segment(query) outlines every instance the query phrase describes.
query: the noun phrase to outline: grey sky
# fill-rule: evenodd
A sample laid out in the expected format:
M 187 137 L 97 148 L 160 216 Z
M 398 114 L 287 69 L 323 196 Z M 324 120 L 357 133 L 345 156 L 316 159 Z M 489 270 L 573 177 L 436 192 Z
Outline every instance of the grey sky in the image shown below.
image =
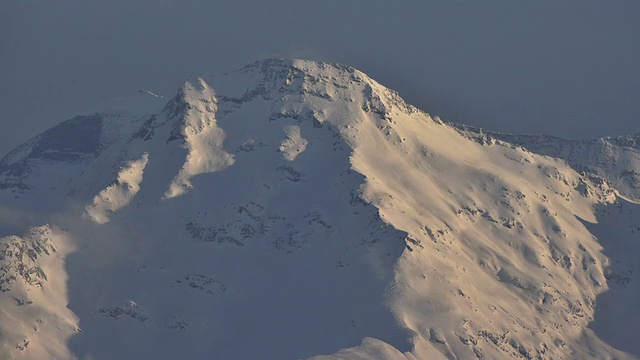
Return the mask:
M 635 107 L 640 101 L 640 21 L 640 3 L 636 0 L 336 0 L 311 1 L 221 0 L 204 1 L 190 0 L 59 0 L 3 0 L 0 5 L 0 154 L 62 120 L 112 99 L 143 88 L 170 96 L 189 75 L 233 70 L 262 57 L 294 57 L 345 63 L 361 69 L 385 85 L 395 89 L 408 101 L 443 118 L 502 131 L 550 134 L 578 138 L 640 132 L 640 117 Z

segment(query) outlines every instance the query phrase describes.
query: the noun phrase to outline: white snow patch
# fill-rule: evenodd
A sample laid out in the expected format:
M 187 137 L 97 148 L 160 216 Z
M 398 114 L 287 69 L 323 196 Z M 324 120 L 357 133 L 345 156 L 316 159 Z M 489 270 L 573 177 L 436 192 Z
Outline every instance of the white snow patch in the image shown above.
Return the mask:
M 190 180 L 194 176 L 223 170 L 234 163 L 233 155 L 229 154 L 223 149 L 224 133 L 217 125 L 215 115 L 217 108 L 217 101 L 212 90 L 202 79 L 198 79 L 196 87 L 189 82 L 185 83 L 182 89 L 184 93 L 184 99 L 190 105 L 186 111 L 181 132 L 185 142 L 184 146 L 188 151 L 187 159 L 182 168 L 172 181 L 168 190 L 164 195 L 165 199 L 173 198 L 181 195 L 193 187 Z
M 143 178 L 144 169 L 148 161 L 148 154 L 144 153 L 140 159 L 127 162 L 118 175 L 116 183 L 112 184 L 95 196 L 94 200 L 85 210 L 87 215 L 97 223 L 102 224 L 109 222 L 109 216 L 128 205 L 140 189 L 140 184 Z
M 290 125 L 285 127 L 285 131 L 287 138 L 280 144 L 279 151 L 282 152 L 284 158 L 292 162 L 300 154 L 305 151 L 308 141 L 301 136 L 301 131 L 299 126 L 294 125 Z

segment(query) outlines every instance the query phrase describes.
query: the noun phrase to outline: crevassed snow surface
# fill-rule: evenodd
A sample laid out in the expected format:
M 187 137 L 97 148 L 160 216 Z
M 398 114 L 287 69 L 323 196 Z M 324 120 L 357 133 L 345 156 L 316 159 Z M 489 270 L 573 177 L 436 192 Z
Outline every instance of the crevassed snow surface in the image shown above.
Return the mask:
M 8 208 L 39 213 L 33 220 L 50 223 L 36 234 L 3 238 L 0 264 L 3 268 L 0 349 L 7 358 L 51 358 L 110 359 L 120 358 L 349 359 L 463 359 L 486 358 L 563 359 L 637 359 L 637 327 L 629 321 L 638 307 L 637 276 L 638 257 L 626 249 L 637 249 L 638 205 L 618 195 L 617 189 L 596 174 L 575 172 L 566 162 L 444 123 L 403 102 L 398 95 L 355 69 L 345 66 L 297 60 L 264 60 L 224 76 L 207 76 L 186 83 L 163 109 L 146 115 L 85 117 L 64 123 L 11 152 L 0 164 L 0 201 Z M 55 253 L 44 246 L 66 249 Z M 73 142 L 82 133 L 86 142 Z M 47 177 L 52 168 L 64 169 Z M 620 296 L 620 304 L 606 294 Z

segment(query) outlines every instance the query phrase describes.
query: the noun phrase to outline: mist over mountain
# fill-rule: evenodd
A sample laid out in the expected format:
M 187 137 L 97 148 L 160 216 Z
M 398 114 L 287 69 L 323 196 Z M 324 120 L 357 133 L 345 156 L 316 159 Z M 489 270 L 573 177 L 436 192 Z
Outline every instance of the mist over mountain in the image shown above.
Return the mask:
M 258 61 L 234 72 L 190 79 L 169 100 L 146 90 L 118 100 L 102 109 L 67 120 L 10 151 L 0 164 L 0 355 L 17 359 L 173 359 L 177 358 L 266 359 L 636 359 L 640 356 L 637 269 L 640 264 L 640 166 L 637 135 L 588 141 L 502 134 L 442 121 L 405 102 L 399 95 L 352 67 L 312 61 L 274 59 Z

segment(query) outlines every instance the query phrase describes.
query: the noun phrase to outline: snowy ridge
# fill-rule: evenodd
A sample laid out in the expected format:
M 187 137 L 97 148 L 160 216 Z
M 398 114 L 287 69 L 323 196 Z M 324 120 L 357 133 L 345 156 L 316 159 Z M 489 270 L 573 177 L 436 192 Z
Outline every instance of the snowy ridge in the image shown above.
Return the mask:
M 144 169 L 148 161 L 148 154 L 144 153 L 140 159 L 128 162 L 124 168 L 119 172 L 116 183 L 107 187 L 96 196 L 93 201 L 85 210 L 88 216 L 98 223 L 103 224 L 109 221 L 109 215 L 127 206 L 140 189 L 140 182 L 142 181 Z
M 115 180 L 119 168 L 124 162 L 118 163 L 118 153 L 131 135 L 150 115 L 162 108 L 163 103 L 162 98 L 139 92 L 126 100 L 121 99 L 105 105 L 99 112 L 81 115 L 57 125 L 16 148 L 0 160 L 0 200 L 4 205 L 20 208 L 25 204 L 37 202 L 43 213 L 57 211 L 75 197 L 81 195 L 83 203 L 97 194 L 96 190 L 104 188 Z M 104 162 L 113 166 L 106 168 Z
M 82 331 L 69 338 L 63 350 L 80 358 L 188 358 L 441 359 L 509 358 L 538 359 L 606 358 L 635 359 L 640 353 L 629 336 L 637 327 L 610 322 L 630 313 L 599 299 L 609 293 L 617 294 L 628 311 L 639 297 L 634 272 L 640 261 L 622 249 L 637 247 L 637 205 L 624 199 L 601 177 L 578 173 L 561 160 L 536 154 L 491 136 L 450 125 L 405 103 L 398 95 L 351 67 L 299 60 L 263 60 L 230 74 L 205 77 L 186 83 L 161 111 L 131 121 L 117 140 L 81 154 L 82 169 L 73 183 L 62 176 L 45 179 L 31 174 L 49 171 L 33 158 L 34 149 L 50 142 L 46 132 L 0 162 L 0 180 L 13 177 L 13 164 L 27 164 L 31 169 L 18 180 L 26 187 L 6 186 L 0 195 L 22 209 L 37 208 L 42 187 L 64 189 L 67 200 L 50 206 L 64 215 L 64 226 L 76 249 L 55 259 L 69 281 L 55 290 L 66 294 L 67 303 L 56 303 L 50 312 L 79 317 Z M 14 344 L 39 337 L 22 329 L 2 340 L 4 352 L 15 358 L 38 358 L 40 354 Z M 34 321 L 9 305 L 7 313 L 28 329 Z M 78 159 L 72 155 L 46 161 L 76 169 Z M 60 346 L 51 344 L 37 350 L 59 358 Z M 94 221 L 88 224 L 74 206 L 80 202 Z M 63 342 L 69 337 L 63 332 L 51 337 Z M 71 134 L 86 126 L 78 120 Z M 56 151 L 69 147 L 62 140 Z M 616 226 L 615 240 L 608 228 Z
M 190 180 L 193 176 L 216 171 L 220 171 L 233 164 L 233 156 L 222 150 L 222 143 L 224 139 L 224 132 L 216 126 L 215 114 L 217 110 L 217 101 L 212 91 L 202 79 L 198 79 L 196 84 L 197 88 L 192 84 L 188 82 L 183 86 L 179 94 L 181 103 L 188 104 L 181 115 L 182 121 L 175 123 L 180 126 L 175 128 L 168 141 L 182 138 L 188 151 L 186 162 L 171 183 L 169 188 L 164 198 L 172 198 L 180 195 L 192 187 Z
M 588 172 L 605 178 L 608 182 L 624 195 L 636 200 L 640 199 L 640 134 L 629 135 L 588 140 L 573 140 L 544 135 L 518 135 L 493 132 L 463 125 L 452 124 L 476 139 L 499 139 L 515 145 L 521 146 L 535 153 L 563 159 L 572 167 L 578 171 Z
M 607 137 L 595 140 L 575 141 L 545 136 L 495 135 L 497 137 L 509 142 L 522 146 L 534 152 L 564 159 L 573 167 L 581 171 L 592 172 L 605 178 L 617 189 L 625 195 L 635 199 L 640 199 L 640 134 L 612 137 Z

